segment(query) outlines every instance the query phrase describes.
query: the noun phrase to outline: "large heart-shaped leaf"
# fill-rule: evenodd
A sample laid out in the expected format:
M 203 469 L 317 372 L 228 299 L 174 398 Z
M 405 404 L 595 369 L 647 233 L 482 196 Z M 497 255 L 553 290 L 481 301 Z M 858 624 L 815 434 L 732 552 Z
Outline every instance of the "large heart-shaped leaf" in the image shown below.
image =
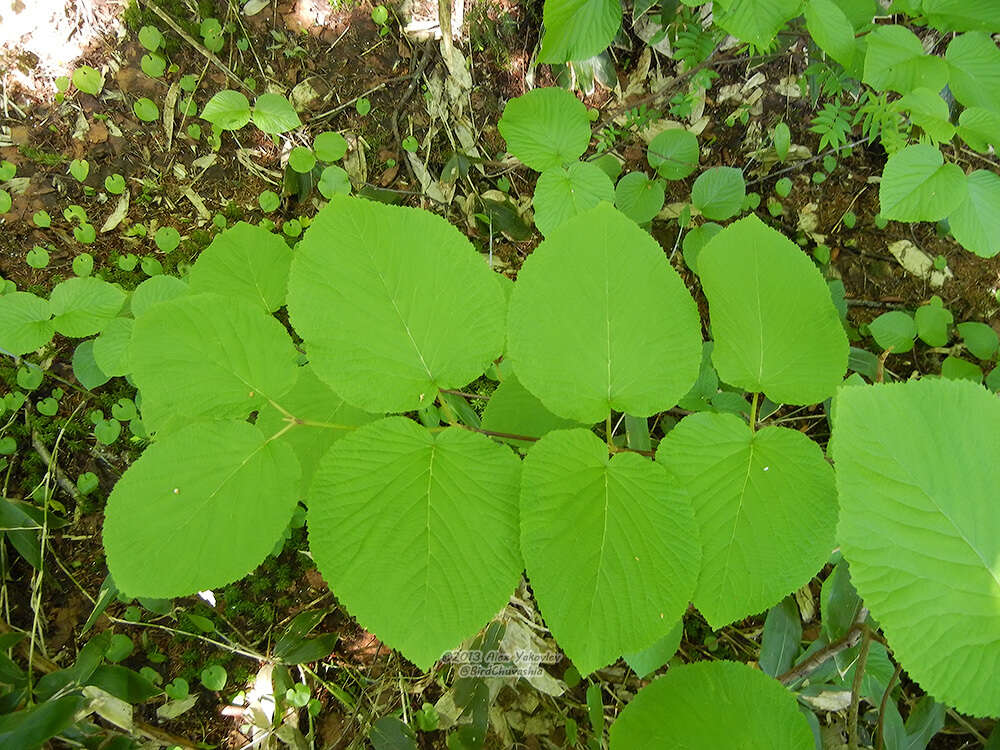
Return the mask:
M 684 418 L 661 442 L 656 456 L 687 490 L 701 533 L 703 560 L 694 602 L 714 629 L 768 608 L 809 581 L 825 563 L 833 547 L 838 510 L 833 472 L 817 444 L 798 431 L 772 426 L 752 433 L 746 422 L 732 415 L 701 413 Z
M 53 317 L 53 323 L 57 332 L 70 337 L 85 337 L 100 332 L 109 322 L 115 318 L 123 306 L 126 296 L 122 290 L 111 284 L 95 277 L 69 278 L 54 287 L 50 296 L 49 304 Z
M 843 388 L 836 397 L 831 452 L 835 462 L 841 509 L 838 536 L 855 586 L 910 676 L 937 699 L 975 716 L 1000 716 L 1000 684 L 994 676 L 1000 672 L 1000 516 L 997 512 L 997 489 L 1000 485 L 1000 400 L 976 384 L 960 380 L 928 379 L 899 384 Z
M 939 221 L 953 212 L 967 197 L 966 179 L 961 167 L 952 163 L 946 163 L 940 151 L 929 144 L 915 144 L 906 147 L 889 157 L 884 169 L 879 190 L 880 212 L 884 218 L 906 222 L 927 221 Z
M 26 292 L 15 292 L 0 296 L 0 349 L 12 356 L 19 356 L 34 351 L 49 342 L 55 333 L 49 301 Z
M 543 9 L 544 34 L 538 60 L 544 63 L 557 63 L 586 60 L 600 53 L 610 45 L 621 26 L 622 10 L 620 0 L 546 0 Z
M 336 595 L 360 623 L 425 671 L 445 652 L 475 634 L 504 605 L 517 584 L 522 568 L 518 544 L 518 492 L 521 465 L 509 448 L 457 427 L 434 435 L 403 417 L 391 417 L 362 427 L 336 443 L 321 461 L 309 492 L 309 544 L 318 568 Z
M 760 671 L 739 663 L 721 661 L 690 664 L 670 669 L 668 673 L 639 691 L 611 727 L 610 750 L 647 750 L 651 748 L 692 748 L 706 749 L 737 748 L 777 750 L 812 750 L 815 746 L 812 730 L 797 706 L 795 696 L 776 681 Z
M 280 237 L 260 227 L 242 221 L 218 235 L 200 255 L 191 270 L 187 280 L 193 292 L 210 292 L 244 298 L 261 306 L 268 312 L 273 312 L 284 304 L 289 270 L 292 257 L 291 251 Z
M 508 318 L 508 354 L 520 382 L 555 414 L 588 425 L 605 419 L 611 409 L 646 417 L 674 406 L 696 381 L 701 357 L 700 321 L 693 300 L 657 243 L 629 219 L 607 204 L 567 221 L 547 238 L 524 263 L 515 285 Z
M 591 137 L 591 128 L 585 105 L 569 92 L 557 86 L 532 90 L 508 102 L 497 128 L 505 140 L 509 151 L 527 166 L 541 172 L 577 160 L 586 150 Z
M 290 446 L 271 441 L 255 426 L 242 422 L 198 422 L 152 444 L 118 481 L 107 502 L 103 537 L 109 569 L 119 589 L 133 596 L 164 598 L 188 595 L 227 584 L 249 573 L 266 558 L 287 526 L 297 499 L 298 465 Z
M 938 91 L 948 82 L 948 65 L 942 58 L 926 54 L 917 35 L 902 25 L 881 25 L 866 36 L 867 48 L 864 65 L 863 81 L 879 91 L 890 90 L 904 94 L 918 87 L 924 87 Z
M 988 33 L 970 32 L 956 37 L 949 43 L 945 57 L 950 69 L 949 87 L 956 100 L 967 107 L 982 107 L 994 110 L 1000 109 L 1000 51 Z
M 536 225 L 543 235 L 547 236 L 568 219 L 596 206 L 602 201 L 612 202 L 615 198 L 615 189 L 607 174 L 594 163 L 576 161 L 566 167 L 556 167 L 543 172 L 537 181 L 533 198 Z
M 521 494 L 521 546 L 532 587 L 549 628 L 582 675 L 613 662 L 624 653 L 642 650 L 667 634 L 685 610 L 693 592 L 701 555 L 697 529 L 687 497 L 662 467 L 634 453 L 619 453 L 609 459 L 607 446 L 590 431 L 576 429 L 551 432 L 531 448 L 524 465 Z
M 286 330 L 257 305 L 238 298 L 210 294 L 181 297 L 156 304 L 136 320 L 129 350 L 129 364 L 142 396 L 142 411 L 145 424 L 153 431 L 175 429 L 192 417 L 243 418 L 270 400 L 280 399 L 294 384 L 299 369 L 296 365 L 297 353 Z
M 374 413 L 407 411 L 431 404 L 439 388 L 462 387 L 483 373 L 503 349 L 506 302 L 498 280 L 465 237 L 442 218 L 428 212 L 338 195 L 318 213 L 294 256 L 288 287 L 288 307 L 293 326 L 302 337 L 314 372 L 352 405 Z
M 721 380 L 753 392 L 763 392 L 777 403 L 815 404 L 832 395 L 846 373 L 849 345 L 827 285 L 816 268 L 795 244 L 760 221 L 755 215 L 735 222 L 711 239 L 698 255 L 698 270 L 708 302 L 715 344 L 712 358 Z
M 948 217 L 951 230 L 956 240 L 966 249 L 984 258 L 990 258 L 1000 253 L 1000 178 L 993 172 L 985 170 L 976 170 L 967 176 L 967 196 L 964 202 Z

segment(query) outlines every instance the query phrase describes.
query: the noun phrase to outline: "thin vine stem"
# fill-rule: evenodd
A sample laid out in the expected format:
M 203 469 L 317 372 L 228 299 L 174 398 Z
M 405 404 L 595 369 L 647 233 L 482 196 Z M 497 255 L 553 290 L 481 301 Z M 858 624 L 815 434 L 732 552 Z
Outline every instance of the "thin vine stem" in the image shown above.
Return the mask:
M 872 629 L 866 624 L 862 624 L 862 639 L 860 651 L 855 666 L 855 672 L 852 684 L 851 699 L 848 717 L 848 750 L 858 750 L 859 746 L 858 731 L 858 718 L 860 702 L 860 693 L 863 681 L 867 659 L 872 639 Z

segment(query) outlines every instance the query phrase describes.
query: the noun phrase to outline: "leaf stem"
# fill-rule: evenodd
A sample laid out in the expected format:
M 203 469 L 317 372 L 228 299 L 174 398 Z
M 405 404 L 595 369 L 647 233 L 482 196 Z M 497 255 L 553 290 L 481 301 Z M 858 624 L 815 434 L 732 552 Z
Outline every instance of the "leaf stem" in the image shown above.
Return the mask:
M 749 425 L 752 433 L 756 430 L 756 426 L 758 414 L 759 402 L 759 393 L 755 392 L 752 397 L 751 410 L 749 417 Z
M 902 670 L 902 664 L 897 664 L 894 673 L 889 682 L 883 695 L 879 711 L 875 746 L 876 750 L 884 750 L 884 721 L 886 705 L 893 687 L 899 677 Z
M 862 640 L 859 654 L 855 666 L 855 672 L 852 684 L 850 707 L 848 717 L 848 750 L 858 750 L 858 719 L 860 699 L 860 693 L 863 681 L 869 649 L 872 639 L 872 630 L 867 624 L 862 624 Z

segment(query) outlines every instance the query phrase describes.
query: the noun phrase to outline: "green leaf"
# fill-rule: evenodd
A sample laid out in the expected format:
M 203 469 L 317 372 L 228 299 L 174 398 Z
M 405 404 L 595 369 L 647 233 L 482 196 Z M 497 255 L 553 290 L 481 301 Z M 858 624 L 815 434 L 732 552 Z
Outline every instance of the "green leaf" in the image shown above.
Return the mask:
M 191 418 L 243 418 L 270 400 L 278 400 L 293 387 L 298 372 L 295 363 L 298 355 L 285 328 L 258 306 L 237 298 L 211 294 L 201 294 L 182 297 L 157 304 L 136 320 L 129 355 L 133 376 L 143 398 L 143 422 L 152 431 L 185 423 Z
M 802 626 L 799 609 L 793 596 L 789 596 L 771 608 L 766 615 L 761 641 L 761 648 L 757 663 L 765 674 L 775 677 L 787 671 L 792 665 L 794 658 L 799 652 L 802 635 Z
M 953 322 L 953 314 L 945 308 L 940 297 L 935 294 L 927 304 L 917 308 L 914 315 L 918 335 L 928 346 L 939 347 L 947 345 L 949 337 L 949 327 Z
M 622 15 L 621 3 L 617 0 L 546 0 L 543 9 L 544 32 L 538 62 L 554 64 L 571 61 L 585 60 L 598 54 L 609 46 L 621 27 Z
M 38 748 L 49 739 L 56 736 L 73 726 L 76 721 L 76 715 L 88 702 L 82 695 L 70 694 L 18 711 L 14 711 L 0 717 L 0 746 L 14 748 Z
M 848 71 L 853 71 L 858 62 L 859 46 L 855 38 L 855 29 L 843 10 L 832 0 L 808 0 L 804 10 L 807 28 L 814 41 L 829 57 L 839 63 Z
M 179 231 L 175 227 L 164 226 L 157 229 L 154 237 L 154 241 L 158 248 L 165 253 L 171 252 L 179 246 L 181 238 Z
M 347 142 L 341 134 L 336 132 L 328 131 L 318 134 L 315 138 L 313 144 L 313 149 L 318 159 L 325 162 L 331 163 L 339 160 L 346 154 L 348 146 Z
M 303 492 L 308 487 L 319 461 L 333 443 L 356 427 L 378 419 L 380 415 L 370 414 L 348 404 L 315 376 L 310 366 L 301 368 L 295 386 L 279 400 L 279 406 L 298 419 L 313 423 L 299 426 L 286 432 L 276 440 L 289 444 L 294 451 L 301 467 L 301 485 Z M 268 436 L 277 434 L 288 424 L 283 413 L 273 406 L 267 405 L 260 412 L 256 424 Z M 322 425 L 339 425 L 343 427 L 337 428 Z
M 616 660 L 622 653 L 643 650 L 667 634 L 685 611 L 695 585 L 701 556 L 697 528 L 685 493 L 662 466 L 634 453 L 618 453 L 609 459 L 607 446 L 594 434 L 582 429 L 552 431 L 531 448 L 524 463 L 521 493 L 521 546 L 532 588 L 548 627 L 581 674 L 587 674 Z
M 957 329 L 968 351 L 979 360 L 990 360 L 997 351 L 1000 340 L 996 331 L 989 325 L 979 322 L 965 322 L 958 324 Z
M 962 111 L 959 117 L 958 135 L 974 150 L 985 154 L 991 145 L 996 149 L 1000 144 L 1000 114 L 991 110 L 980 108 L 969 108 Z
M 349 175 L 344 169 L 336 165 L 329 165 L 323 169 L 319 180 L 316 187 L 324 198 L 330 199 L 335 195 L 349 195 L 352 190 L 352 186 Z
M 845 375 L 849 345 L 828 288 L 817 268 L 795 244 L 760 221 L 755 215 L 733 223 L 708 242 L 698 257 L 699 275 L 708 300 L 714 340 L 713 362 L 722 380 L 751 392 L 763 392 L 775 403 L 811 404 L 820 402 L 831 396 Z
M 227 673 L 224 667 L 217 664 L 213 664 L 206 667 L 201 671 L 200 678 L 203 686 L 208 690 L 217 692 L 224 689 L 227 681 Z
M 697 258 L 704 246 L 715 236 L 723 230 L 722 226 L 714 222 L 707 222 L 685 233 L 682 245 L 682 252 L 685 263 L 694 273 L 698 274 Z
M 894 310 L 882 314 L 869 324 L 869 331 L 883 352 L 891 349 L 894 354 L 901 354 L 912 350 L 917 333 L 916 325 L 913 317 L 906 312 Z
M 81 65 L 73 71 L 72 76 L 73 85 L 82 92 L 96 96 L 102 90 L 104 82 L 102 74 L 92 67 L 85 65 Z
M 933 146 L 926 144 L 914 144 L 906 147 L 890 156 L 884 169 L 879 190 L 880 213 L 885 219 L 909 222 L 924 221 L 938 221 L 948 216 L 960 206 L 968 194 L 964 172 L 958 165 L 945 162 L 941 152 Z
M 949 356 L 942 362 L 941 369 L 941 374 L 942 378 L 957 380 L 961 379 L 968 380 L 978 384 L 983 381 L 983 371 L 976 365 L 954 356 Z
M 434 435 L 404 417 L 392 417 L 367 425 L 337 442 L 321 461 L 310 490 L 308 522 L 312 554 L 329 587 L 359 622 L 426 672 L 442 654 L 476 633 L 506 602 L 516 586 L 523 566 L 518 549 L 518 495 L 520 464 L 512 452 L 485 437 L 454 427 Z
M 759 50 L 767 48 L 778 32 L 787 22 L 801 13 L 802 0 L 725 0 L 725 2 L 717 2 L 714 9 L 714 17 L 717 25 L 740 40 L 750 43 Z
M 0 296 L 0 349 L 13 356 L 20 356 L 39 349 L 50 341 L 55 331 L 49 301 L 26 292 L 13 292 Z
M 161 32 L 155 26 L 145 25 L 138 31 L 138 40 L 143 47 L 151 52 L 153 52 L 160 48 L 164 43 L 164 38 Z
M 385 716 L 375 722 L 370 730 L 370 739 L 374 750 L 418 750 L 416 734 L 413 729 L 395 716 Z M 457 750 L 465 750 L 465 745 L 457 745 Z M 449 742 L 449 750 L 455 743 Z
M 190 289 L 187 283 L 175 277 L 160 275 L 148 279 L 139 284 L 133 293 L 131 300 L 131 309 L 134 317 L 138 318 L 155 305 L 188 294 Z
M 700 413 L 685 418 L 661 441 L 656 457 L 687 491 L 699 528 L 703 549 L 702 567 L 693 602 L 714 630 L 770 607 L 809 581 L 822 567 L 835 545 L 834 531 L 838 515 L 833 473 L 818 445 L 798 430 L 770 426 L 753 432 L 741 418 L 727 414 Z
M 911 121 L 923 130 L 935 142 L 942 142 L 951 140 L 957 130 L 951 122 L 948 105 L 938 92 L 925 88 L 916 88 L 896 102 L 895 106 L 902 110 L 908 110 Z
M 278 236 L 258 226 L 240 222 L 217 235 L 210 245 L 201 253 L 190 271 L 188 282 L 193 293 L 210 292 L 242 298 L 261 306 L 268 312 L 273 312 L 284 304 L 292 254 L 286 243 Z
M 483 414 L 481 427 L 486 430 L 513 435 L 521 435 L 539 438 L 552 430 L 583 426 L 581 423 L 559 417 L 551 412 L 512 375 L 508 375 L 490 398 Z M 498 439 L 526 449 L 532 445 L 531 441 L 513 439 L 502 437 Z
M 286 527 L 297 500 L 295 489 L 300 469 L 289 445 L 268 440 L 257 427 L 241 422 L 199 422 L 153 443 L 119 480 L 107 501 L 103 536 L 109 569 L 119 589 L 131 596 L 166 598 L 184 596 L 227 584 L 251 572 L 268 555 Z
M 787 157 L 791 143 L 790 127 L 784 122 L 780 122 L 775 126 L 773 134 L 773 142 L 776 153 L 779 159 L 783 162 Z
M 144 97 L 137 100 L 133 105 L 133 111 L 137 118 L 144 122 L 152 122 L 158 119 L 159 115 L 159 111 L 157 106 L 153 101 Z
M 507 145 L 508 151 L 528 167 L 541 172 L 577 160 L 586 150 L 591 138 L 591 128 L 585 105 L 569 92 L 556 86 L 532 90 L 508 102 L 497 127 Z
M 302 174 L 308 173 L 312 170 L 316 163 L 316 158 L 310 149 L 301 146 L 297 146 L 289 152 L 288 162 L 288 166 L 295 172 Z
M 932 26 L 943 31 L 984 31 L 990 33 L 998 31 L 997 19 L 1000 18 L 1000 0 L 977 0 L 974 4 L 964 0 L 923 0 L 922 11 Z
M 554 167 L 543 172 L 537 181 L 533 198 L 536 226 L 546 237 L 569 219 L 596 206 L 602 201 L 612 202 L 615 198 L 615 189 L 605 172 L 591 163 L 577 161 L 566 167 Z
M 812 731 L 797 706 L 795 696 L 776 681 L 762 672 L 740 663 L 720 661 L 698 663 L 676 667 L 638 692 L 612 726 L 610 736 L 610 750 L 638 750 L 646 748 L 766 748 L 770 750 L 811 750 L 815 745 Z
M 942 58 L 926 54 L 917 36 L 903 25 L 881 25 L 866 36 L 867 46 L 864 67 L 863 81 L 879 91 L 890 90 L 905 94 L 919 87 L 924 87 L 938 92 L 948 81 L 949 74 L 948 65 Z
M 949 88 L 957 101 L 967 107 L 981 107 L 996 111 L 1000 108 L 1000 52 L 989 34 L 981 32 L 971 32 L 955 37 L 949 44 L 945 55 L 950 71 Z
M 683 620 L 679 620 L 670 632 L 652 645 L 639 652 L 624 654 L 623 658 L 632 670 L 641 678 L 645 678 L 666 664 L 677 652 L 684 633 Z
M 104 384 L 110 379 L 108 374 L 104 373 L 96 362 L 94 351 L 95 343 L 92 339 L 80 343 L 74 351 L 72 358 L 72 366 L 75 377 L 84 388 L 91 390 Z
M 688 176 L 697 168 L 700 154 L 696 135 L 683 128 L 671 128 L 663 131 L 653 138 L 647 148 L 647 159 L 650 166 L 666 179 L 673 180 L 681 180 Z
M 937 702 L 928 694 L 919 699 L 907 718 L 905 728 L 908 737 L 907 750 L 925 750 L 933 737 L 944 728 L 946 708 L 943 704 Z
M 70 174 L 79 182 L 84 182 L 87 178 L 89 174 L 90 168 L 89 162 L 84 159 L 75 159 L 70 162 L 69 170 Z
M 270 134 L 277 134 L 284 133 L 299 127 L 303 124 L 294 108 L 286 97 L 275 93 L 265 93 L 256 98 L 251 117 L 254 123 L 261 131 Z
M 957 241 L 966 249 L 983 258 L 991 258 L 1000 253 L 1000 178 L 994 172 L 986 170 L 976 170 L 966 177 L 967 191 L 965 199 L 948 217 L 951 232 Z
M 616 207 L 627 216 L 641 225 L 651 221 L 660 211 L 664 204 L 665 192 L 662 181 L 649 179 L 644 172 L 630 172 L 621 178 L 616 186 L 614 199 Z
M 51 293 L 49 304 L 54 317 L 53 322 L 56 331 L 66 336 L 77 338 L 89 336 L 99 332 L 116 316 L 123 306 L 126 296 L 121 289 L 105 281 L 92 277 L 78 277 L 68 279 L 58 284 Z
M 740 212 L 745 198 L 745 181 L 741 170 L 731 167 L 711 167 L 700 174 L 692 187 L 692 202 L 706 218 L 717 221 L 728 219 Z
M 288 306 L 292 324 L 304 340 L 306 351 L 317 376 L 353 405 L 374 413 L 405 411 L 432 404 L 438 388 L 460 388 L 482 374 L 503 350 L 506 303 L 497 279 L 463 235 L 439 216 L 427 212 L 337 195 L 315 217 L 294 255 L 288 288 Z
M 1000 401 L 980 386 L 962 381 L 927 379 L 899 384 L 844 388 L 837 396 L 831 451 L 836 463 L 841 512 L 838 536 L 855 585 L 909 675 L 938 700 L 974 716 L 994 716 L 1000 714 L 1000 684 L 993 678 L 1000 668 L 1000 640 L 984 635 L 1000 632 L 1000 517 L 996 512 L 996 488 L 1000 482 Z
M 240 92 L 231 90 L 224 90 L 215 94 L 206 104 L 201 114 L 201 118 L 206 120 L 223 130 L 238 130 L 247 124 L 251 118 L 250 104 L 246 96 Z
M 554 414 L 589 425 L 606 418 L 611 409 L 646 417 L 673 407 L 697 379 L 701 354 L 701 327 L 693 300 L 655 240 L 610 205 L 603 205 L 567 222 L 541 244 L 524 263 L 515 286 L 508 316 L 508 354 L 519 381 Z
M 859 30 L 863 29 L 873 22 L 874 17 L 884 12 L 877 0 L 833 0 L 846 15 L 855 29 Z

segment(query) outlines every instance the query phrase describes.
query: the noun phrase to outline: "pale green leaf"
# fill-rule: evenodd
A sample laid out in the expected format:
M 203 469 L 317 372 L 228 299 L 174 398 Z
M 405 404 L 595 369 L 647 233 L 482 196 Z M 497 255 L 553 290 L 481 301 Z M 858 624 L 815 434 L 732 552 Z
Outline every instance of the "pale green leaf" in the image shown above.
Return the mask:
M 804 10 L 807 28 L 814 41 L 829 57 L 838 62 L 848 71 L 852 71 L 856 65 L 859 52 L 853 25 L 840 7 L 832 0 L 808 0 Z
M 622 19 L 621 4 L 619 0 L 546 0 L 543 9 L 544 32 L 538 61 L 544 63 L 556 63 L 585 60 L 597 55 L 609 46 L 620 28 Z
M 117 316 L 124 303 L 126 295 L 121 289 L 109 283 L 94 277 L 79 277 L 68 279 L 56 285 L 51 294 L 49 304 L 54 317 L 53 322 L 56 331 L 66 336 L 77 338 L 84 337 L 100 332 L 107 324 Z
M 672 128 L 663 131 L 654 137 L 647 147 L 647 161 L 663 178 L 671 180 L 679 180 L 688 176 L 697 168 L 700 154 L 696 135 L 684 128 Z
M 94 347 L 93 352 L 95 360 L 101 370 L 110 376 L 124 376 L 130 372 L 128 352 L 133 330 L 134 319 L 120 317 L 111 321 L 94 341 Z
M 372 421 L 380 416 L 365 412 L 350 405 L 317 378 L 309 366 L 301 368 L 295 386 L 278 400 L 278 406 L 293 417 L 306 423 L 284 432 L 278 440 L 290 444 L 301 466 L 301 486 L 303 491 L 308 487 L 319 461 L 335 441 L 352 431 L 356 427 Z M 262 408 L 255 424 L 268 436 L 279 434 L 288 424 L 286 414 L 269 404 Z
M 944 307 L 941 298 L 935 294 L 928 303 L 917 308 L 914 315 L 918 335 L 928 346 L 941 347 L 947 344 L 949 337 L 949 328 L 953 321 L 953 314 Z
M 40 348 L 50 341 L 55 331 L 49 301 L 27 292 L 13 292 L 0 296 L 0 349 L 12 356 L 20 356 Z
M 238 130 L 247 124 L 251 118 L 251 113 L 249 101 L 243 93 L 231 90 L 224 90 L 216 93 L 206 104 L 201 114 L 201 118 L 210 122 L 223 130 Z
M 972 3 L 968 0 L 923 0 L 922 10 L 932 27 L 945 31 L 982 31 L 993 33 L 1000 31 L 1000 0 L 976 0 Z
M 520 382 L 556 415 L 588 424 L 603 420 L 611 409 L 645 417 L 673 407 L 697 379 L 701 354 L 700 324 L 695 303 L 658 244 L 635 223 L 607 204 L 568 221 L 540 245 L 523 265 L 515 285 L 508 318 L 508 355 Z
M 243 298 L 261 306 L 268 312 L 273 312 L 284 304 L 292 253 L 282 238 L 258 226 L 240 222 L 216 236 L 210 245 L 202 251 L 190 272 L 188 282 L 193 293 L 210 292 Z
M 132 374 L 141 393 L 144 424 L 152 431 L 175 427 L 192 417 L 243 418 L 270 400 L 277 400 L 291 389 L 297 376 L 296 351 L 285 328 L 258 306 L 237 298 L 201 293 L 156 304 L 136 320 L 129 352 Z
M 154 305 L 182 296 L 191 291 L 187 283 L 175 277 L 161 274 L 150 277 L 138 285 L 132 294 L 131 303 L 131 310 L 134 317 L 138 318 Z
M 802 0 L 728 0 L 716 1 L 714 9 L 714 18 L 718 26 L 742 41 L 748 42 L 758 49 L 764 49 L 768 47 L 778 32 L 787 22 L 801 13 Z
M 267 440 L 258 428 L 243 422 L 198 422 L 152 444 L 118 481 L 107 502 L 103 536 L 109 570 L 118 588 L 132 596 L 167 598 L 187 595 L 224 585 L 245 576 L 264 560 L 288 524 L 297 500 L 295 489 L 299 470 L 290 446 Z
M 577 160 L 586 150 L 591 138 L 591 128 L 586 106 L 568 91 L 557 87 L 549 87 L 532 90 L 508 102 L 498 125 L 499 132 L 506 142 L 508 151 L 529 167 L 541 172 Z
M 521 494 L 521 547 L 532 588 L 546 622 L 558 642 L 583 676 L 616 660 L 623 653 L 641 651 L 669 633 L 688 605 L 698 573 L 700 554 L 698 533 L 688 499 L 663 467 L 635 453 L 618 453 L 609 459 L 607 447 L 595 434 L 581 429 L 552 431 L 530 449 L 524 464 Z
M 1000 341 L 995 329 L 988 324 L 974 321 L 957 324 L 956 327 L 966 347 L 972 355 L 981 360 L 990 360 L 996 352 Z
M 938 92 L 948 81 L 948 64 L 942 58 L 926 54 L 917 36 L 906 27 L 897 25 L 880 25 L 866 37 L 867 41 L 863 80 L 878 91 L 890 90 L 905 94 L 919 87 L 925 87 Z
M 812 750 L 815 746 L 812 730 L 798 708 L 795 695 L 761 671 L 737 662 L 719 661 L 698 663 L 676 667 L 638 692 L 612 726 L 610 737 L 610 750 L 647 750 L 654 748 L 713 750 L 725 748 L 745 748 L 749 750 Z
M 745 197 L 745 180 L 740 169 L 729 167 L 712 167 L 701 173 L 692 186 L 691 201 L 706 218 L 717 221 L 726 220 L 737 214 L 742 208 Z
M 482 628 L 506 603 L 517 584 L 523 567 L 518 546 L 518 493 L 520 464 L 510 449 L 479 435 L 454 427 L 433 435 L 410 420 L 395 416 L 365 426 L 335 443 L 320 463 L 310 490 L 308 521 L 312 554 L 321 573 L 339 600 L 362 625 L 425 671 L 442 655 Z
M 968 194 L 964 172 L 958 165 L 945 162 L 941 152 L 929 144 L 914 144 L 906 147 L 889 157 L 884 169 L 879 190 L 880 212 L 885 219 L 909 222 L 924 221 L 937 221 L 946 217 L 962 204 Z
M 539 438 L 553 430 L 584 426 L 578 422 L 560 417 L 549 411 L 538 398 L 525 389 L 514 376 L 506 376 L 497 389 L 491 396 L 483 413 L 481 427 L 492 432 Z M 526 449 L 532 445 L 531 441 L 500 437 L 504 441 Z
M 96 361 L 94 354 L 95 343 L 92 339 L 79 343 L 74 351 L 71 362 L 74 374 L 77 380 L 85 389 L 92 390 L 107 382 L 111 376 L 102 370 Z
M 912 350 L 917 333 L 916 325 L 913 317 L 907 313 L 899 310 L 894 310 L 882 314 L 869 324 L 869 331 L 880 348 L 884 351 L 890 350 L 897 355 Z
M 494 274 L 461 233 L 437 215 L 415 209 L 393 206 L 337 195 L 316 216 L 294 255 L 288 288 L 288 306 L 292 324 L 303 339 L 315 374 L 351 404 L 370 412 L 407 411 L 431 404 L 439 388 L 460 388 L 482 374 L 503 351 L 506 301 Z
M 973 150 L 984 153 L 989 151 L 990 145 L 996 148 L 1000 147 L 1000 114 L 988 109 L 976 107 L 963 110 L 959 116 L 958 134 Z
M 950 69 L 949 87 L 956 100 L 967 107 L 981 107 L 997 111 L 1000 107 L 1000 50 L 988 34 L 981 32 L 970 32 L 956 37 L 949 43 L 945 57 Z M 1000 17 L 996 27 L 1000 30 Z
M 665 665 L 676 653 L 684 634 L 683 620 L 679 620 L 669 633 L 642 651 L 624 654 L 623 658 L 632 670 L 641 678 L 645 678 L 653 672 Z
M 255 125 L 264 133 L 273 134 L 285 133 L 301 126 L 302 124 L 296 111 L 287 98 L 275 93 L 263 93 L 256 99 L 252 113 L 252 119 Z
M 967 193 L 965 199 L 948 217 L 951 231 L 957 241 L 966 249 L 984 258 L 990 258 L 1000 253 L 1000 178 L 994 172 L 986 170 L 976 170 L 967 176 Z
M 741 418 L 727 414 L 698 413 L 685 418 L 661 441 L 656 457 L 687 491 L 698 523 L 703 547 L 703 560 L 694 603 L 714 629 L 765 610 L 809 581 L 822 568 L 834 546 L 837 504 L 833 473 L 817 444 L 796 430 L 770 426 L 753 432 Z
M 896 102 L 895 106 L 904 111 L 908 110 L 911 121 L 923 130 L 935 142 L 943 142 L 948 141 L 954 136 L 956 129 L 950 120 L 950 112 L 947 104 L 940 94 L 935 91 L 922 87 L 913 90 Z
M 883 13 L 882 7 L 878 4 L 878 0 L 833 0 L 848 18 L 855 29 L 860 30 L 872 23 L 875 16 Z
M 621 178 L 616 186 L 614 199 L 616 207 L 627 216 L 640 224 L 650 222 L 659 212 L 664 205 L 665 191 L 662 181 L 649 179 L 644 172 L 630 172 Z
M 841 508 L 838 539 L 851 566 L 852 581 L 910 677 L 938 700 L 974 716 L 1000 715 L 1000 637 L 1000 516 L 996 511 L 996 489 L 1000 484 L 1000 402 L 979 385 L 962 381 L 926 379 L 899 384 L 844 388 L 837 396 L 831 452 L 835 461 Z
M 849 345 L 823 276 L 797 245 L 763 223 L 754 215 L 731 224 L 707 243 L 698 256 L 698 270 L 708 302 L 715 345 L 712 358 L 721 380 L 752 392 L 763 392 L 775 403 L 816 404 L 831 396 L 845 375 Z
M 615 198 L 614 186 L 603 170 L 591 163 L 577 161 L 566 167 L 555 167 L 543 172 L 537 181 L 533 198 L 536 225 L 543 235 L 547 236 L 567 220 L 598 205 L 602 201 L 612 202 Z

